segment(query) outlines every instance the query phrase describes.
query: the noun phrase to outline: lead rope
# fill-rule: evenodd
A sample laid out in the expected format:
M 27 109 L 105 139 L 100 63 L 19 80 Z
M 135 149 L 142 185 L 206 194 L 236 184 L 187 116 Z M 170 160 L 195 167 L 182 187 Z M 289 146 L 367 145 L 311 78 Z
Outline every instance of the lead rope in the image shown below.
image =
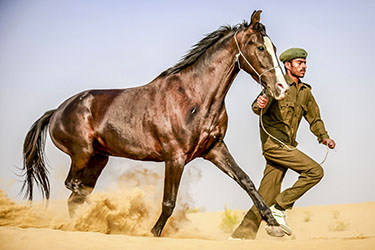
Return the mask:
M 263 114 L 263 109 L 261 109 L 260 112 L 260 121 L 261 127 L 265 133 L 273 139 L 275 140 L 284 146 L 290 151 L 296 150 L 298 148 L 296 147 L 290 147 L 285 143 L 280 140 L 269 133 L 265 128 L 263 124 L 263 118 L 262 120 Z M 328 145 L 326 145 L 326 152 L 325 156 L 323 160 L 320 164 L 321 165 L 325 162 L 328 157 L 329 149 Z

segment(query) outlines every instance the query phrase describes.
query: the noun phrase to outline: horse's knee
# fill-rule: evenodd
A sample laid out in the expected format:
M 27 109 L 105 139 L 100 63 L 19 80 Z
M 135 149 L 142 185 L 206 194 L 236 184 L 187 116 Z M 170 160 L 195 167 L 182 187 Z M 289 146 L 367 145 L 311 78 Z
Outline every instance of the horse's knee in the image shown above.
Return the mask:
M 75 194 L 75 196 L 86 196 L 90 194 L 92 192 L 93 188 L 94 187 L 85 186 L 81 180 L 77 179 L 72 179 L 68 180 L 68 178 L 65 182 L 65 187 L 73 192 L 72 195 Z
M 82 181 L 78 179 L 74 179 L 68 178 L 65 182 L 65 184 L 66 188 L 70 190 L 75 193 L 78 193 L 82 186 Z
M 162 214 L 167 217 L 170 217 L 172 214 L 175 207 L 175 202 L 163 202 L 162 207 Z

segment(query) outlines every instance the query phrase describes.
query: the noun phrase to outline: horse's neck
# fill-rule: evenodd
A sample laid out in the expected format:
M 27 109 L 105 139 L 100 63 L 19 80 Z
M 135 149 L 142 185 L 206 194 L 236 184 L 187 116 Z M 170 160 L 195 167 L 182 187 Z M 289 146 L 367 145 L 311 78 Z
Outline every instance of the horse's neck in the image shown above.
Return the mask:
M 224 99 L 233 81 L 239 70 L 236 66 L 235 50 L 232 47 L 228 48 L 224 48 L 219 44 L 215 44 L 216 48 L 222 48 L 220 49 L 211 48 L 216 52 L 210 53 L 207 51 L 192 67 L 186 74 L 190 74 L 197 80 L 193 83 L 189 82 L 194 90 L 198 92 L 202 99 L 208 102 L 214 100 L 218 102 L 224 101 Z M 232 41 L 228 41 L 227 46 L 231 45 Z

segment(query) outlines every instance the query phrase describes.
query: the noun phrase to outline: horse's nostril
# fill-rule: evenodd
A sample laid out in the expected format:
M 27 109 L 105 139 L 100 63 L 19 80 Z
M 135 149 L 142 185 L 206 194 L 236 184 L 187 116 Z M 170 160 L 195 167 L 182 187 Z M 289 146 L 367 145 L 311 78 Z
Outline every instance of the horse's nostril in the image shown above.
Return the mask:
M 280 89 L 284 89 L 283 85 L 281 83 L 277 83 L 277 85 Z

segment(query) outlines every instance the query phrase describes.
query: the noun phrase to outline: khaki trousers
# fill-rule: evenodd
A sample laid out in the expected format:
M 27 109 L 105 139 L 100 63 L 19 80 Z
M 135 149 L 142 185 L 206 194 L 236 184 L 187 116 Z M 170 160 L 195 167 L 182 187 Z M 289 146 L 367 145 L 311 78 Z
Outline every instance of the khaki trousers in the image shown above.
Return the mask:
M 323 170 L 321 166 L 305 154 L 297 149 L 292 151 L 288 150 L 284 147 L 275 148 L 269 149 L 263 153 L 266 160 L 266 165 L 261 183 L 258 191 L 268 206 L 270 206 L 276 203 L 284 209 L 288 209 L 292 208 L 296 200 L 320 181 L 323 176 Z M 262 219 L 259 212 L 254 205 L 249 211 L 248 211 L 240 225 L 237 228 L 232 235 L 232 237 L 250 239 L 255 239 L 258 229 Z M 298 179 L 293 186 L 280 193 L 281 188 L 281 184 L 287 170 L 287 169 L 291 169 L 300 174 Z

